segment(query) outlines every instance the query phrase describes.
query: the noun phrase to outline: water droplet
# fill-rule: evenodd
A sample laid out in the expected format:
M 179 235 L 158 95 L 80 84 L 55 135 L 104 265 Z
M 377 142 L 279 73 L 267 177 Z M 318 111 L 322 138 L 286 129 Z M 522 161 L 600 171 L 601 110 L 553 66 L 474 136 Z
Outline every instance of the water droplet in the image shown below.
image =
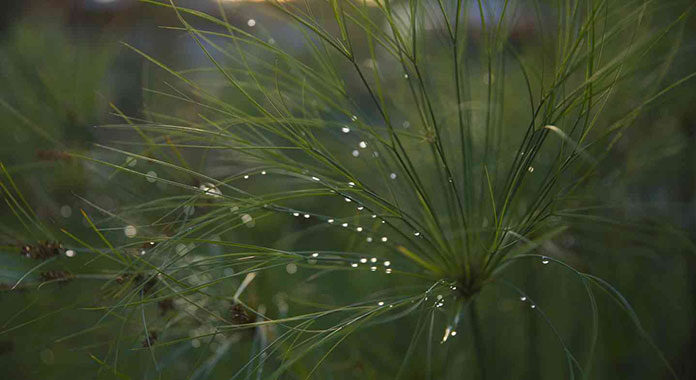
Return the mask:
M 255 223 L 252 217 L 248 214 L 243 214 L 241 217 L 242 222 L 248 227 L 254 227 Z
M 267 173 L 265 170 L 261 172 L 262 175 L 266 175 Z
M 351 117 L 351 121 L 353 121 L 353 122 L 357 121 L 358 117 L 356 115 L 352 115 Z
M 297 265 L 293 263 L 288 263 L 290 264 L 287 264 L 285 269 L 288 274 L 293 274 L 297 272 Z
M 377 258 L 375 257 L 374 257 L 370 259 L 370 262 L 374 263 L 377 262 Z
M 376 158 L 379 157 L 379 153 L 377 151 L 373 151 L 372 155 Z
M 397 177 L 396 173 L 391 173 L 390 176 L 391 179 L 396 179 Z
M 134 167 L 137 163 L 137 159 L 136 159 L 132 157 L 126 157 L 125 162 L 126 165 L 130 167 Z
M 243 178 L 245 179 L 249 179 L 249 175 L 244 175 Z
M 346 197 L 346 198 L 343 199 L 347 202 L 351 202 L 351 199 Z
M 362 232 L 363 230 L 363 228 L 361 227 L 357 227 L 356 230 L 358 232 Z
M 315 181 L 319 181 L 321 180 L 317 177 L 312 176 L 311 179 Z
M 352 262 L 351 267 L 355 268 L 358 267 L 358 264 L 356 263 L 353 263 Z
M 378 306 L 383 306 L 384 304 L 384 302 L 380 301 L 379 303 L 378 301 Z
M 370 270 L 374 272 L 375 270 L 376 272 L 377 268 L 376 266 L 372 266 L 371 268 L 370 266 Z
M 256 21 L 254 19 L 250 19 L 247 21 L 247 25 L 250 27 L 254 27 L 256 25 Z
M 124 228 L 124 233 L 126 237 L 131 238 L 135 237 L 137 235 L 137 231 L 136 227 L 132 225 L 129 225 Z
M 360 261 L 362 263 L 367 263 L 367 259 L 365 258 L 361 258 Z
M 445 330 L 445 332 L 441 341 L 441 343 L 445 343 L 449 337 L 452 330 L 451 326 L 447 326 Z M 427 296 L 426 299 L 427 301 Z
M 449 334 L 452 336 L 456 336 L 457 335 L 457 331 L 453 331 Z
M 67 218 L 69 218 L 72 214 L 72 208 L 68 205 L 63 205 L 60 209 L 60 213 L 62 217 Z
M 372 237 L 367 237 L 366 240 L 369 244 L 371 242 L 373 241 Z
M 381 238 L 382 243 L 383 242 L 387 242 L 388 240 L 389 239 L 385 236 Z
M 350 132 L 350 128 L 346 126 L 345 126 L 341 128 L 341 131 L 344 133 L 348 133 Z
M 328 219 L 327 222 L 329 223 L 333 223 L 334 221 L 334 219 Z
M 293 215 L 293 216 L 298 217 L 300 214 L 298 212 L 294 212 Z
M 437 300 L 440 300 L 444 297 L 440 294 L 438 294 L 436 297 Z
M 520 301 L 524 302 L 525 300 L 526 302 L 527 298 L 526 296 L 522 296 L 521 298 L 520 296 Z
M 402 124 L 403 128 L 409 128 L 410 126 L 410 122 L 408 121 L 404 121 Z
M 364 208 L 364 206 L 358 206 L 357 209 L 358 211 L 362 211 Z
M 354 187 L 355 185 L 355 183 L 353 182 L 348 182 L 348 186 L 350 187 Z
M 545 265 L 549 263 L 549 262 L 548 258 L 544 257 L 542 259 L 542 264 Z
M 312 257 L 316 257 L 315 258 L 319 256 L 319 253 L 315 252 L 316 253 L 312 253 Z
M 354 157 L 358 157 L 360 154 L 361 153 L 357 150 L 353 150 L 352 153 L 352 154 Z
M 146 175 L 146 180 L 151 183 L 153 183 L 157 181 L 157 173 L 153 171 L 148 171 Z
M 342 227 L 348 227 L 348 223 L 342 223 Z
M 409 75 L 408 74 L 404 74 L 403 77 L 407 79 L 408 77 L 409 79 Z
M 205 193 L 205 194 L 213 197 L 218 198 L 222 196 L 222 192 L 212 183 L 204 183 L 199 186 L 199 189 Z
M 276 43 L 274 42 L 276 42 L 274 38 L 269 38 L 268 41 L 268 43 L 272 45 Z
M 367 147 L 367 143 L 364 141 L 362 141 L 359 143 L 359 147 L 364 149 L 365 148 Z
M 391 265 L 390 261 L 384 261 L 383 265 L 386 267 L 390 266 Z
M 420 236 L 420 232 L 416 232 L 415 231 L 414 236 Z
M 378 216 L 374 214 L 370 216 L 372 217 L 370 218 L 375 218 Z
M 529 165 L 528 170 L 531 174 L 534 170 L 534 167 L 530 166 Z
M 309 214 L 305 214 L 303 215 L 305 219 L 311 218 L 310 217 L 310 215 Z
M 531 307 L 531 309 L 535 309 L 536 307 L 537 306 L 533 304 L 529 307 Z
M 74 257 L 76 256 L 76 252 L 74 250 L 70 249 L 65 251 L 65 255 L 68 257 Z
M 392 273 L 392 269 L 391 268 L 387 268 L 385 271 L 385 273 L 389 274 Z

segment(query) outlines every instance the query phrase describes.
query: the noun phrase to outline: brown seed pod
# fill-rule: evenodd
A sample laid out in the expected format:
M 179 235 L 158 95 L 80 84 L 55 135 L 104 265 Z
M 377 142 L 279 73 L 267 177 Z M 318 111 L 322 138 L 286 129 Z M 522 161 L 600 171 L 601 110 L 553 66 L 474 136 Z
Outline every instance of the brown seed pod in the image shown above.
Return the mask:
M 122 284 L 127 281 L 130 277 L 130 274 L 126 273 L 127 274 L 118 275 L 115 279 L 115 280 L 118 284 Z
M 50 281 L 67 281 L 75 277 L 74 275 L 66 271 L 55 270 L 51 271 L 40 272 L 40 279 L 45 282 Z
M 142 256 L 146 254 L 148 250 L 154 248 L 157 244 L 157 243 L 153 241 L 149 241 L 142 244 L 138 250 L 137 248 L 137 253 Z
M 149 347 L 153 345 L 157 340 L 158 336 L 156 332 L 155 331 L 151 331 L 146 339 L 144 339 L 142 343 L 142 347 Z
M 139 285 L 137 286 L 142 286 L 142 290 L 144 294 L 147 294 L 151 292 L 157 284 L 157 277 L 155 276 L 149 278 L 149 279 L 145 280 L 145 276 L 141 274 L 138 274 L 134 279 L 135 283 Z
M 248 314 L 244 307 L 239 304 L 235 304 L 230 307 L 230 318 L 233 324 L 245 324 L 252 323 L 253 319 Z
M 70 154 L 66 152 L 55 150 L 50 150 L 36 149 L 36 155 L 37 159 L 41 161 L 48 161 L 52 162 L 61 161 L 70 161 L 72 158 Z
M 174 299 L 168 298 L 158 302 L 158 308 L 162 316 L 166 314 L 170 311 L 173 311 L 175 308 L 173 300 Z
M 28 258 L 39 260 L 45 260 L 55 256 L 59 255 L 65 250 L 60 242 L 55 242 L 43 241 L 34 246 L 27 244 L 21 246 L 20 250 L 20 254 Z

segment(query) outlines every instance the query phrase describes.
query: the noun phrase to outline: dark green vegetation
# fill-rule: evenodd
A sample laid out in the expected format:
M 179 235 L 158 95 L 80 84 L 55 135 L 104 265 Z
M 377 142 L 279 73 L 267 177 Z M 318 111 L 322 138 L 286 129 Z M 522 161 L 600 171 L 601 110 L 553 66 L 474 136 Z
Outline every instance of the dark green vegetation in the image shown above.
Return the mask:
M 690 358 L 696 353 L 694 331 L 694 135 L 693 6 L 687 2 L 615 1 L 355 1 L 286 1 L 233 7 L 222 3 L 147 1 L 121 17 L 134 21 L 113 30 L 145 32 L 74 37 L 33 17 L 8 29 L 2 44 L 1 148 L 2 228 L 0 362 L 11 378 L 62 378 L 80 372 L 96 378 L 294 379 L 373 378 L 429 379 L 690 378 L 696 374 Z

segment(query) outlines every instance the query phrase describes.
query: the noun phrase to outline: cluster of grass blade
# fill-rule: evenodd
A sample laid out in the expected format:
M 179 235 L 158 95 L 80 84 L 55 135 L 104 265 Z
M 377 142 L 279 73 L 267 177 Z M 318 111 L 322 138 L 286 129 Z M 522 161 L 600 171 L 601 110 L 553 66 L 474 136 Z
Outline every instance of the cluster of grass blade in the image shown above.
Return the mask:
M 112 109 L 124 122 L 99 128 L 131 132 L 131 138 L 104 146 L 95 155 L 72 154 L 107 169 L 98 174 L 127 188 L 145 180 L 155 182 L 163 195 L 135 194 L 136 205 L 114 212 L 84 199 L 96 220 L 82 212 L 94 235 L 89 239 L 64 231 L 79 252 L 110 263 L 100 272 L 75 276 L 102 281 L 105 303 L 88 309 L 102 313 L 95 325 L 65 337 L 66 341 L 96 329 L 118 331 L 103 355 L 92 357 L 104 370 L 119 373 L 119 353 L 129 344 L 132 352 L 147 351 L 158 373 L 201 343 L 216 347 L 210 356 L 197 355 L 190 378 L 209 377 L 232 347 L 246 347 L 250 355 L 230 378 L 278 378 L 289 371 L 299 378 L 317 377 L 330 354 L 357 331 L 406 317 L 417 316 L 397 377 L 404 375 L 420 344 L 425 341 L 426 373 L 433 373 L 433 344 L 450 340 L 468 309 L 474 343 L 482 353 L 475 298 L 487 285 L 498 285 L 530 304 L 557 339 L 567 363 L 567 377 L 591 377 L 598 318 L 596 289 L 614 299 L 649 340 L 629 302 L 605 280 L 577 270 L 554 256 L 551 241 L 577 219 L 590 218 L 594 202 L 584 190 L 618 138 L 648 105 L 695 74 L 671 84 L 662 83 L 681 40 L 678 32 L 690 8 L 669 25 L 655 25 L 649 16 L 666 5 L 649 1 L 616 2 L 605 0 L 537 2 L 340 0 L 296 2 L 268 1 L 268 12 L 303 41 L 301 49 L 282 48 L 291 42 L 260 23 L 253 28 L 236 26 L 221 3 L 217 15 L 181 7 L 174 1 L 142 0 L 175 13 L 181 24 L 165 28 L 190 36 L 210 64 L 206 67 L 178 69 L 131 45 L 125 45 L 170 76 L 163 88 L 145 90 L 166 107 L 153 107 L 137 118 Z M 592 317 L 589 350 L 580 359 L 539 306 L 521 288 L 504 278 L 509 268 L 527 259 L 560 266 L 583 286 Z M 273 298 L 274 309 L 245 293 L 260 275 L 294 271 L 309 267 L 316 277 L 344 272 L 351 276 L 368 276 L 375 272 L 400 278 L 400 285 L 340 306 L 311 298 L 293 299 L 293 313 L 287 314 L 287 299 Z M 300 231 L 283 230 L 283 236 L 261 237 L 269 243 L 247 242 L 253 226 L 269 219 L 287 223 L 288 217 L 312 222 Z M 3 185 L 8 204 L 23 221 L 28 207 Z M 330 247 L 314 247 L 310 242 L 323 234 L 333 234 Z M 124 227 L 138 238 L 119 243 Z M 444 319 L 444 336 L 434 331 Z

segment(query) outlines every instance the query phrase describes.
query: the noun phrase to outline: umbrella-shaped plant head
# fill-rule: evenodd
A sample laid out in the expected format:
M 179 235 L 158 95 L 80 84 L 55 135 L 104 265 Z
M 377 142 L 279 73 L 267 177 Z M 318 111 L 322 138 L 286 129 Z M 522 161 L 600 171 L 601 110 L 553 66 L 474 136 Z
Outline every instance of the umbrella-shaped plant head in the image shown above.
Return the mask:
M 681 28 L 690 8 L 665 21 L 663 3 L 647 1 L 390 1 L 386 0 L 276 1 L 244 6 L 221 0 L 210 9 L 187 8 L 182 1 L 144 1 L 176 16 L 177 24 L 164 26 L 182 43 L 175 55 L 198 56 L 180 66 L 134 44 L 124 44 L 150 65 L 158 84 L 145 90 L 147 106 L 141 115 L 128 115 L 113 107 L 121 122 L 97 127 L 116 136 L 89 155 L 76 153 L 130 204 L 114 211 L 90 202 L 84 215 L 101 245 L 91 244 L 66 230 L 77 252 L 90 252 L 109 269 L 103 284 L 109 295 L 97 308 L 105 313 L 98 323 L 120 325 L 132 334 L 132 351 L 149 357 L 148 375 L 187 364 L 192 378 L 341 378 L 379 376 L 403 378 L 449 378 L 466 371 L 474 376 L 498 378 L 508 371 L 493 364 L 524 362 L 539 379 L 537 335 L 552 349 L 552 376 L 593 378 L 599 323 L 598 295 L 626 313 L 639 335 L 650 341 L 628 301 L 608 280 L 591 274 L 582 249 L 568 249 L 574 240 L 591 252 L 599 224 L 612 229 L 603 195 L 620 180 L 611 176 L 617 158 L 611 155 L 623 134 L 655 101 L 692 77 L 665 81 L 681 40 Z M 572 308 L 577 314 L 558 327 L 547 308 Z M 116 346 L 99 358 L 106 368 L 115 368 Z M 658 349 L 651 355 L 664 371 L 671 371 Z M 507 340 L 532 342 L 515 351 L 503 342 Z

